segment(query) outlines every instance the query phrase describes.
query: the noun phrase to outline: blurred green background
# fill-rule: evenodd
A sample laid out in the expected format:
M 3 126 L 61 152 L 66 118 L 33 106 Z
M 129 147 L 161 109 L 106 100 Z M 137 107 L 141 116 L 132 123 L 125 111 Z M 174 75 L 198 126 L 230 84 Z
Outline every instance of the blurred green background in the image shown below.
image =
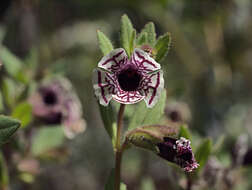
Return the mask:
M 169 31 L 172 37 L 172 44 L 169 54 L 161 63 L 164 71 L 165 85 L 167 91 L 168 103 L 174 101 L 186 103 L 190 113 L 189 127 L 196 139 L 202 137 L 212 137 L 215 143 L 224 134 L 225 139 L 220 158 L 224 163 L 230 163 L 232 159 L 230 153 L 238 136 L 245 133 L 249 135 L 249 144 L 251 144 L 252 129 L 251 125 L 252 115 L 252 22 L 252 1 L 248 0 L 116 0 L 6 0 L 0 3 L 0 22 L 1 30 L 5 32 L 3 44 L 24 61 L 33 54 L 43 76 L 49 73 L 61 73 L 66 75 L 72 82 L 81 100 L 83 107 L 83 115 L 87 122 L 87 127 L 86 131 L 67 143 L 70 156 L 62 162 L 44 163 L 41 171 L 34 184 L 27 184 L 26 189 L 81 190 L 99 190 L 103 188 L 110 171 L 114 164 L 113 151 L 108 137 L 102 125 L 96 100 L 93 95 L 92 80 L 92 71 L 97 65 L 102 56 L 98 46 L 96 31 L 101 30 L 114 42 L 114 46 L 118 47 L 119 41 L 120 17 L 125 13 L 129 16 L 134 26 L 139 31 L 149 21 L 154 21 L 158 36 Z M 127 185 L 129 190 L 149 190 L 182 189 L 184 180 L 179 177 L 179 172 L 172 170 L 166 161 L 160 159 L 156 156 L 140 150 L 132 149 L 125 154 L 122 170 L 123 180 Z M 236 189 L 251 189 L 251 183 L 245 178 L 241 184 L 246 184 L 245 186 L 237 185 Z

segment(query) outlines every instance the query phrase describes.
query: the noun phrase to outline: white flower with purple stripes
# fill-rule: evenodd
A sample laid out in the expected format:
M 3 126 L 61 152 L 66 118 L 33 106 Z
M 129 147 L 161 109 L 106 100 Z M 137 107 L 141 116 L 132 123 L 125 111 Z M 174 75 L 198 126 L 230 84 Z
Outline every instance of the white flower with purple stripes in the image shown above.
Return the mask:
M 107 55 L 102 58 L 98 64 L 98 68 L 94 70 L 93 77 L 93 85 L 95 94 L 99 100 L 100 104 L 107 106 L 112 98 L 116 101 L 123 104 L 133 104 L 138 102 L 144 99 L 146 103 L 147 107 L 153 107 L 157 102 L 164 87 L 163 73 L 161 69 L 160 64 L 155 61 L 148 53 L 140 49 L 136 48 L 129 60 L 124 48 L 119 48 L 113 50 Z

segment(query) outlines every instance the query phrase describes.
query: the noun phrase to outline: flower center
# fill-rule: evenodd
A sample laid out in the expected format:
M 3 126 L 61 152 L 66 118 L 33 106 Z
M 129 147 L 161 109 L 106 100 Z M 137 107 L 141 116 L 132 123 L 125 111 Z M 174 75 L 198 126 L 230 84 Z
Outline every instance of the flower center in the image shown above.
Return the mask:
M 127 65 L 118 75 L 118 81 L 120 86 L 122 90 L 127 91 L 136 91 L 139 86 L 140 82 L 142 78 L 142 75 L 138 72 L 137 68 L 133 65 Z
M 52 105 L 56 104 L 57 102 L 57 98 L 55 92 L 54 92 L 50 90 L 48 92 L 47 90 L 43 96 L 43 99 L 45 103 L 45 104 Z

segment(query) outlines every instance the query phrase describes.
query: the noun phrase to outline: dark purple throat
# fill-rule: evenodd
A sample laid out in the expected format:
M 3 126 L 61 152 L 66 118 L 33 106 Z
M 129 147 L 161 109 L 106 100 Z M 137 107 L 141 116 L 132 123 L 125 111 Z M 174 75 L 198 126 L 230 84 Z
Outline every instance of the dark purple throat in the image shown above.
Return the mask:
M 142 76 L 138 71 L 136 67 L 132 65 L 127 65 L 126 67 L 122 69 L 120 73 L 119 73 L 117 77 L 118 77 L 118 81 L 120 86 L 122 90 L 127 91 L 134 91 L 138 89 L 140 82 L 142 78 Z
M 56 104 L 58 100 L 57 101 L 57 96 L 55 92 L 52 90 L 45 90 L 43 93 L 43 100 L 45 104 L 50 105 L 54 105 Z

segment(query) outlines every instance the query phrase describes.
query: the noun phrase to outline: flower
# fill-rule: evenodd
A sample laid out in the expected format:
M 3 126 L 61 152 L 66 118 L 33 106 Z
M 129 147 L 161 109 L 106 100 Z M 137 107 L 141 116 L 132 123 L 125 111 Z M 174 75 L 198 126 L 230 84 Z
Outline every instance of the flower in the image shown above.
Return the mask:
M 119 48 L 113 50 L 107 55 L 102 58 L 98 64 L 98 68 L 94 70 L 93 77 L 93 85 L 96 97 L 99 99 L 100 104 L 105 106 L 109 104 L 109 103 L 112 98 L 116 101 L 123 104 L 133 104 L 138 102 L 144 99 L 146 103 L 147 107 L 153 107 L 157 102 L 163 88 L 164 88 L 164 84 L 163 73 L 159 64 L 146 52 L 137 48 L 135 49 L 132 55 L 129 60 L 126 53 L 123 48 Z
M 71 83 L 67 79 L 63 78 L 55 78 L 55 79 L 48 81 L 40 86 L 37 91 L 37 92 L 32 95 L 30 99 L 30 102 L 33 108 L 33 115 L 49 124 L 63 124 L 65 133 L 68 138 L 73 138 L 77 134 L 84 131 L 86 124 L 82 116 L 82 109 L 81 104 L 76 94 L 73 89 Z
M 173 162 L 177 164 L 185 170 L 183 171 L 190 172 L 197 168 L 199 165 L 196 161 L 194 157 L 194 155 L 190 146 L 190 141 L 182 137 L 179 140 L 168 137 L 164 137 L 164 142 L 159 143 L 157 144 L 159 151 L 159 156 L 171 162 Z
M 177 101 L 169 100 L 166 105 L 165 110 L 165 114 L 168 120 L 174 123 L 188 123 L 191 119 L 191 112 L 189 107 L 186 103 Z

